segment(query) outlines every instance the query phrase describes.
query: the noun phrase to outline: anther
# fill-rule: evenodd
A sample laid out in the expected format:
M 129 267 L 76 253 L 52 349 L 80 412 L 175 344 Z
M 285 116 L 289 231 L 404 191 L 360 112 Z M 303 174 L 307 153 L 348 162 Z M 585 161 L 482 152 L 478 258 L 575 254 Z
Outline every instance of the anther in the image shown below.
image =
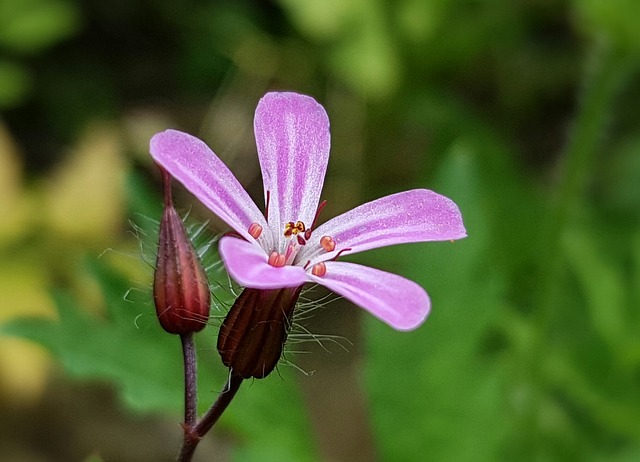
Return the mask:
M 296 235 L 298 244 L 302 246 L 306 245 L 306 241 L 305 240 L 302 236 L 298 235 Z
M 295 225 L 294 222 L 289 222 L 285 224 L 284 235 L 286 238 L 291 237 L 294 233 Z M 298 232 L 296 231 L 295 231 L 296 234 Z
M 319 277 L 326 275 L 327 269 L 326 271 L 326 266 L 324 262 L 319 262 L 312 267 L 312 275 Z
M 335 250 L 336 246 L 336 244 L 332 237 L 324 235 L 320 240 L 320 246 L 327 252 L 331 252 Z
M 249 227 L 248 231 L 251 236 L 255 239 L 258 239 L 261 234 L 263 230 L 263 227 L 257 223 L 253 222 Z
M 268 264 L 275 267 L 283 267 L 285 263 L 285 256 L 275 251 L 272 251 L 268 259 Z

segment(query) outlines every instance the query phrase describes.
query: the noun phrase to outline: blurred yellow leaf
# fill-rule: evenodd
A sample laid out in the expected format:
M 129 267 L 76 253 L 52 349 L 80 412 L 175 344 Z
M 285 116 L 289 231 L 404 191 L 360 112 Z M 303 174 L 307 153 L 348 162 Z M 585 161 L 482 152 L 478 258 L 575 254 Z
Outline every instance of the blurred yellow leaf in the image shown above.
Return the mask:
M 49 355 L 42 347 L 31 342 L 16 338 L 0 337 L 0 374 L 3 378 L 0 382 L 0 399 L 5 402 L 10 402 L 14 407 L 29 403 L 39 398 L 44 390 L 47 380 L 49 365 L 51 361 Z
M 46 225 L 62 235 L 96 242 L 107 241 L 112 242 L 114 233 L 118 231 L 123 214 L 123 182 L 125 171 L 125 164 L 123 160 L 120 134 L 116 129 L 105 124 L 97 124 L 88 128 L 61 167 L 51 178 L 51 182 L 45 192 L 45 200 Z

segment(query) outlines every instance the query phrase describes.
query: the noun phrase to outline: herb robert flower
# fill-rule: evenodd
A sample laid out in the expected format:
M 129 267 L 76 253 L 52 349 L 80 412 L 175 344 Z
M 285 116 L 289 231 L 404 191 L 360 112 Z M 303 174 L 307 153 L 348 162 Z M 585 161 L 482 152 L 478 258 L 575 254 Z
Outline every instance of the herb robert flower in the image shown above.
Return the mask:
M 219 251 L 229 274 L 245 288 L 223 324 L 218 342 L 218 348 L 225 364 L 244 377 L 264 377 L 272 370 L 280 357 L 289 326 L 289 320 L 302 286 L 306 283 L 320 284 L 346 298 L 397 330 L 412 330 L 422 323 L 430 311 L 430 300 L 424 289 L 417 284 L 400 276 L 362 265 L 340 261 L 340 257 L 374 248 L 404 243 L 461 239 L 466 236 L 460 212 L 453 201 L 427 189 L 416 189 L 389 195 L 360 206 L 318 225 L 318 217 L 325 203 L 319 203 L 328 161 L 330 145 L 329 121 L 324 108 L 310 97 L 294 93 L 274 93 L 267 93 L 260 101 L 256 110 L 254 128 L 265 193 L 265 211 L 264 215 L 228 168 L 201 140 L 179 131 L 169 130 L 157 134 L 151 139 L 150 149 L 152 158 L 233 229 L 238 236 L 225 236 L 220 240 Z

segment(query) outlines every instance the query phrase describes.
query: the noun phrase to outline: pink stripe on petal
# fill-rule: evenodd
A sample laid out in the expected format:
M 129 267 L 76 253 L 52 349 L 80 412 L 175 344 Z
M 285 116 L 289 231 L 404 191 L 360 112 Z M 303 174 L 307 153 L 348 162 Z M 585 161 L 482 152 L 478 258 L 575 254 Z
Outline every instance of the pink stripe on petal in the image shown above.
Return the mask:
M 405 331 L 414 329 L 424 322 L 430 310 L 430 300 L 424 289 L 414 282 L 397 275 L 358 264 L 337 262 L 326 262 L 326 273 L 323 277 L 308 276 L 314 281 L 341 295 L 397 330 Z
M 453 201 L 432 191 L 424 189 L 415 189 L 383 197 L 355 208 L 328 221 L 316 229 L 299 258 L 302 262 L 309 260 L 314 263 L 331 259 L 343 249 L 350 248 L 346 255 L 374 248 L 404 243 L 461 239 L 467 235 L 459 209 Z M 336 244 L 335 251 L 326 253 L 318 247 L 320 239 L 325 235 L 330 236 Z
M 166 130 L 155 135 L 150 141 L 150 152 L 153 158 L 198 199 L 214 213 L 245 238 L 252 239 L 248 232 L 249 226 L 254 222 L 260 224 L 264 230 L 261 237 L 270 245 L 273 238 L 266 224 L 264 216 L 230 170 L 226 166 L 205 143 L 193 136 L 176 130 Z
M 242 286 L 260 289 L 272 289 L 301 286 L 308 280 L 303 268 L 296 266 L 275 267 L 268 264 L 265 252 L 257 245 L 238 238 L 227 236 L 220 240 L 218 249 L 229 275 Z
M 269 222 L 275 232 L 284 231 L 284 225 L 290 221 L 294 222 L 301 221 L 310 227 L 317 208 L 327 167 L 330 145 L 329 121 L 324 108 L 310 97 L 293 93 L 268 93 L 260 100 L 255 113 L 254 127 L 265 192 L 270 191 Z M 284 239 L 282 235 L 280 251 L 284 251 Z

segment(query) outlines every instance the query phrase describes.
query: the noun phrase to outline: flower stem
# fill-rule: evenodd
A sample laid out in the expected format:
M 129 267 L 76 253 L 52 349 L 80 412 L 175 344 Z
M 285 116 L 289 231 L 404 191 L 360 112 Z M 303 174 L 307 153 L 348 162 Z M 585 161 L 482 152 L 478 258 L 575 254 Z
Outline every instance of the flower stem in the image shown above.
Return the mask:
M 195 427 L 195 432 L 201 437 L 209 431 L 217 421 L 236 394 L 243 380 L 244 379 L 240 376 L 231 372 L 224 389 L 220 393 L 216 401 L 213 405 L 202 418 Z
M 185 404 L 185 411 L 184 424 L 185 428 L 194 426 L 196 422 L 197 404 L 197 383 L 196 385 L 197 370 L 196 355 L 194 345 L 193 333 L 180 335 L 182 344 L 184 364 Z
M 199 422 L 194 424 L 184 425 L 184 435 L 183 444 L 178 458 L 178 462 L 190 462 L 201 438 L 213 427 L 234 397 L 238 390 L 241 384 L 243 379 L 238 375 L 231 373 L 224 388 L 220 393 L 216 401 Z

